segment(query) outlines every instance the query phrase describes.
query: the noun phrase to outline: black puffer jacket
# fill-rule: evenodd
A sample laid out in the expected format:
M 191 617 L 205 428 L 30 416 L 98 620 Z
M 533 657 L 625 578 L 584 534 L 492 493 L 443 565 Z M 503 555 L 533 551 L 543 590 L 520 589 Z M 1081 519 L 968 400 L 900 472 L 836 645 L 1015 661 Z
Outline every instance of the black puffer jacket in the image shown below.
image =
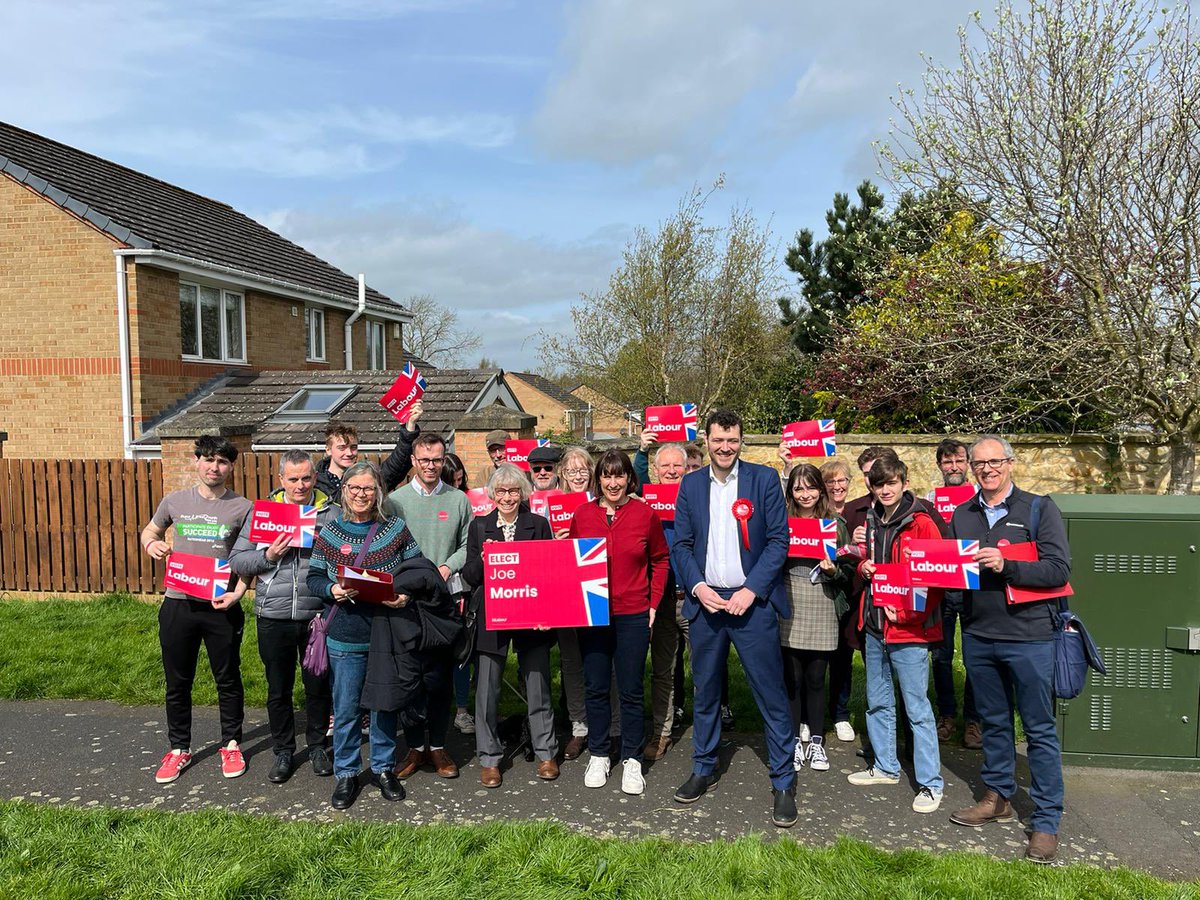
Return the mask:
M 420 426 L 413 422 L 411 429 L 401 426 L 395 449 L 383 462 L 380 468 L 385 494 L 395 489 L 404 479 L 412 468 L 412 444 L 420 433 Z M 340 503 L 341 478 L 330 471 L 331 458 L 327 456 L 316 464 L 316 486 L 328 496 L 333 503 Z

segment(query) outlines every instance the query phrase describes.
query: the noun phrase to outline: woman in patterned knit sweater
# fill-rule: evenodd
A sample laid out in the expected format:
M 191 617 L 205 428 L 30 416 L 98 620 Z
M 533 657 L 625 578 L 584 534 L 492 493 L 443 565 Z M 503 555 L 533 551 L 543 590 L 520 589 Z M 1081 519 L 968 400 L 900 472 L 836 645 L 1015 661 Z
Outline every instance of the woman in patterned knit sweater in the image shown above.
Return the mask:
M 335 809 L 347 809 L 358 795 L 361 764 L 360 700 L 366 674 L 375 605 L 354 602 L 354 593 L 337 584 L 338 565 L 354 565 L 373 525 L 377 526 L 369 548 L 359 566 L 394 574 L 402 562 L 422 554 L 402 518 L 385 516 L 382 511 L 383 489 L 378 467 L 363 460 L 347 469 L 342 478 L 342 514 L 324 526 L 314 541 L 307 584 L 310 592 L 325 601 L 324 617 L 329 620 L 327 643 L 332 679 L 334 726 L 333 736 L 335 788 L 331 802 Z M 370 755 L 371 783 L 378 785 L 386 800 L 403 800 L 404 790 L 395 777 L 397 711 L 370 711 Z M 386 605 L 397 609 L 408 603 L 407 595 L 398 595 Z

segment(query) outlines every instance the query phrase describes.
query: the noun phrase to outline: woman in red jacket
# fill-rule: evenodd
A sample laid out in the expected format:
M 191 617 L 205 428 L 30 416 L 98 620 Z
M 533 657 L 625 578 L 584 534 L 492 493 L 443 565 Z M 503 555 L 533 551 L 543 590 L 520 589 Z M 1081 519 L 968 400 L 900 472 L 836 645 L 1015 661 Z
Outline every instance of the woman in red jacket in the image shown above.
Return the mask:
M 904 607 L 881 604 L 874 585 L 869 583 L 863 597 L 859 626 L 864 630 L 867 701 L 867 729 L 876 758 L 873 767 L 847 776 L 851 784 L 869 786 L 899 783 L 900 769 L 896 749 L 894 674 L 899 683 L 913 732 L 913 769 L 919 789 L 911 807 L 917 813 L 931 813 L 939 809 L 944 785 L 940 770 L 940 757 L 935 721 L 928 695 L 929 646 L 942 640 L 941 589 L 930 588 L 923 607 L 918 610 L 911 601 Z M 865 581 L 872 578 L 878 564 L 905 562 L 907 544 L 916 539 L 941 539 L 941 532 L 928 513 L 918 506 L 908 487 L 906 465 L 896 457 L 881 457 L 866 474 L 874 502 L 869 510 L 866 525 L 866 557 L 858 569 Z
M 576 509 L 568 535 L 573 539 L 601 537 L 607 540 L 611 625 L 577 629 L 583 660 L 590 759 L 585 774 L 585 786 L 603 788 L 610 770 L 610 687 L 614 672 L 620 697 L 622 791 L 628 794 L 641 794 L 645 787 L 640 758 L 644 738 L 643 681 L 651 627 L 669 570 L 668 548 L 659 517 L 647 504 L 630 498 L 638 483 L 629 456 L 616 449 L 605 451 L 594 468 L 592 492 L 594 499 Z

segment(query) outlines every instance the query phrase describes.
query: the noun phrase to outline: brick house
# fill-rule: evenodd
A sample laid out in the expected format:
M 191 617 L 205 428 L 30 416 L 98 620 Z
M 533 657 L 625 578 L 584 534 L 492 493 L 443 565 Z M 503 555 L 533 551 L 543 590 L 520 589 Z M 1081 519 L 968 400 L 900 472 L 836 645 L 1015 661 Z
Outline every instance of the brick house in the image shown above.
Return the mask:
M 402 365 L 402 326 L 412 318 L 402 306 L 227 205 L 21 129 L 0 122 L 0 317 L 0 429 L 7 431 L 6 456 L 98 458 L 132 455 L 136 439 L 173 404 L 232 373 L 243 376 L 266 370 L 393 370 Z
M 631 410 L 586 383 L 581 383 L 570 389 L 569 394 L 583 403 L 589 411 L 591 432 L 590 436 L 598 438 L 633 437 L 642 431 L 642 409 Z
M 537 417 L 536 429 L 540 432 L 551 430 L 561 433 L 568 432 L 580 438 L 590 438 L 592 433 L 588 403 L 551 381 L 535 373 L 519 372 L 506 372 L 508 383 L 525 411 Z

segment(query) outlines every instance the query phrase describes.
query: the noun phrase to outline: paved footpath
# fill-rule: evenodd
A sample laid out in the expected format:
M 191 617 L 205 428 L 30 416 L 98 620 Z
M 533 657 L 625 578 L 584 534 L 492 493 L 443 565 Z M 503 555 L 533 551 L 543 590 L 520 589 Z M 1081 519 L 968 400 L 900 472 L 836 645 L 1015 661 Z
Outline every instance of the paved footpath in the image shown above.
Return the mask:
M 687 841 L 727 840 L 749 833 L 778 833 L 769 823 L 770 797 L 761 735 L 736 734 L 724 749 L 722 778 L 715 790 L 690 807 L 673 803 L 672 794 L 690 772 L 690 733 L 646 774 L 647 790 L 640 798 L 620 793 L 618 769 L 603 790 L 583 787 L 584 760 L 563 764 L 563 776 L 554 783 L 537 780 L 533 765 L 519 758 L 504 773 L 504 786 L 494 791 L 480 787 L 472 740 L 454 733 L 449 749 L 463 765 L 461 778 L 447 781 L 426 770 L 407 780 L 408 799 L 398 803 L 386 803 L 374 788 L 366 788 L 352 809 L 339 814 L 328 805 L 333 780 L 316 778 L 305 764 L 285 786 L 265 780 L 272 758 L 264 710 L 248 710 L 245 742 L 249 771 L 237 780 L 220 778 L 216 744 L 219 732 L 215 709 L 196 709 L 194 762 L 173 785 L 157 786 L 152 776 L 167 745 L 163 709 L 94 702 L 0 702 L 0 781 L 0 797 L 46 803 L 180 811 L 216 808 L 318 822 L 480 823 L 506 819 L 551 819 L 578 831 L 602 837 L 632 838 L 658 836 Z M 1060 861 L 1137 868 L 1171 880 L 1200 879 L 1200 775 L 1068 767 Z M 906 775 L 899 785 L 866 790 L 849 785 L 844 776 L 862 766 L 854 745 L 833 741 L 830 747 L 831 769 L 823 774 L 806 769 L 798 776 L 799 823 L 787 834 L 804 845 L 825 846 L 844 834 L 884 849 L 967 850 L 1009 859 L 1020 857 L 1027 837 L 1020 823 L 973 829 L 950 824 L 947 813 L 972 802 L 972 786 L 977 786 L 979 753 L 957 749 L 942 752 L 946 791 L 942 810 L 927 816 L 910 811 L 914 788 Z M 1019 816 L 1026 821 L 1032 807 L 1023 791 L 1015 800 Z M 1020 780 L 1028 784 L 1022 758 Z

